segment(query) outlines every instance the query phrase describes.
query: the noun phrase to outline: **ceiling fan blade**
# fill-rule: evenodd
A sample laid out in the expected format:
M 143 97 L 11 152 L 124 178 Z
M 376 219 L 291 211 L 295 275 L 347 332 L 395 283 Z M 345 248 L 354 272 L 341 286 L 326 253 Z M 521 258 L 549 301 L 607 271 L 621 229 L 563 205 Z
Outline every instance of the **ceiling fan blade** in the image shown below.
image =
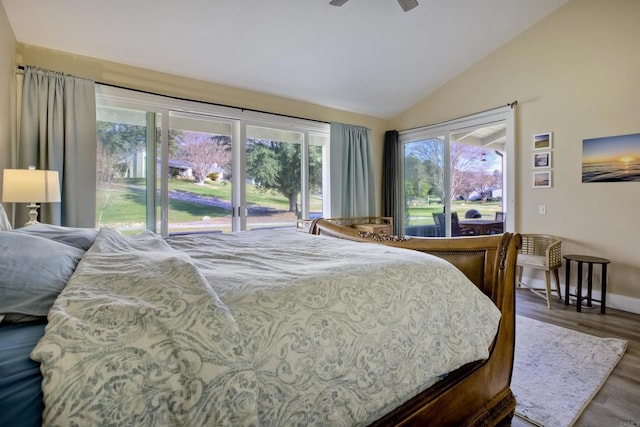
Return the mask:
M 406 12 L 418 6 L 418 4 L 417 0 L 398 0 L 399 5 L 400 5 L 405 12 Z
M 349 0 L 331 0 L 330 3 L 330 5 L 339 6 L 341 6 Z

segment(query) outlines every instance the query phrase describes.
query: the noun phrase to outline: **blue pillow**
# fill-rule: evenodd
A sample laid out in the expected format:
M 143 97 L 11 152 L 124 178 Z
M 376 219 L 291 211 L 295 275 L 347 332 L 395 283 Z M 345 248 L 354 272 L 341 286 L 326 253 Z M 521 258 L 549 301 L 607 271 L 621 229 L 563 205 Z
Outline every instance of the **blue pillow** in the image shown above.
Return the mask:
M 78 228 L 38 223 L 13 230 L 16 232 L 39 236 L 52 240 L 67 244 L 84 250 L 88 250 L 94 242 L 99 230 L 94 228 Z
M 70 245 L 41 237 L 22 233 L 0 231 L 0 298 L 0 314 L 13 313 L 18 313 L 36 316 L 46 316 L 58 295 L 64 287 L 85 251 Z

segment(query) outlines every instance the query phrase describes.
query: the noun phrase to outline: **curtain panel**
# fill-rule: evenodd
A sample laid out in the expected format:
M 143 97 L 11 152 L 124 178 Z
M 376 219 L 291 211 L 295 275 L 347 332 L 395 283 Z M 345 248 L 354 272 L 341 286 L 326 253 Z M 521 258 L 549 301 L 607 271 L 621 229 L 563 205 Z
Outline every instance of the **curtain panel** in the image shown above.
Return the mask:
M 96 119 L 95 82 L 88 80 L 27 66 L 24 71 L 24 77 L 22 89 L 22 105 L 20 119 L 20 135 L 17 148 L 17 168 L 27 168 L 30 164 L 41 170 L 55 170 L 60 174 L 61 203 L 43 204 L 40 211 L 40 220 L 47 223 L 79 227 L 95 227 L 96 171 Z M 23 224 L 28 218 L 26 209 L 16 209 L 16 224 Z
M 382 168 L 383 174 L 382 181 L 382 215 L 392 217 L 393 219 L 393 234 L 398 235 L 405 234 L 400 232 L 401 221 L 400 220 L 402 195 L 402 184 L 400 172 L 400 151 L 399 132 L 395 130 L 385 132 L 383 152 L 383 161 Z
M 339 123 L 331 123 L 331 180 L 332 184 L 331 203 L 331 216 L 336 217 L 350 217 L 371 216 L 375 215 L 375 198 L 373 166 L 370 151 L 370 130 L 363 127 Z

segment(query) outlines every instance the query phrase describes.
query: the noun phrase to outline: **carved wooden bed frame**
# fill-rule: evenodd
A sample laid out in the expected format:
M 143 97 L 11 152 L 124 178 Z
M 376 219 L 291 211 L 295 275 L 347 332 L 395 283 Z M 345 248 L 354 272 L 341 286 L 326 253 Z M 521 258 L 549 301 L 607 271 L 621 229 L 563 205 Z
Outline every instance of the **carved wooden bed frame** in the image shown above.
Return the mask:
M 317 219 L 310 224 L 309 233 L 359 241 L 373 242 L 429 253 L 447 260 L 456 266 L 493 301 L 502 313 L 499 328 L 488 359 L 465 365 L 372 424 L 376 426 L 398 425 L 409 426 L 478 426 L 509 425 L 513 416 L 516 402 L 510 388 L 513 365 L 515 337 L 515 281 L 517 251 L 521 245 L 520 234 L 505 233 L 499 235 L 457 238 L 415 238 L 399 240 L 385 236 L 367 234 L 350 227 L 339 225 L 323 219 Z

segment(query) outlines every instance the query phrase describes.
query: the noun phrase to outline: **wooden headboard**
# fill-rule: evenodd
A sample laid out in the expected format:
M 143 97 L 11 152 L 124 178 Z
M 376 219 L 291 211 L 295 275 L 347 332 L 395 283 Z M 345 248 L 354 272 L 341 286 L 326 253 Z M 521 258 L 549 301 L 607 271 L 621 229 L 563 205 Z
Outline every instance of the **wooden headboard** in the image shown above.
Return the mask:
M 365 242 L 376 242 L 391 246 L 414 250 L 431 254 L 449 261 L 465 274 L 468 278 L 500 307 L 498 299 L 500 287 L 498 273 L 506 265 L 507 248 L 514 235 L 507 233 L 496 235 L 447 238 L 430 238 L 414 237 L 407 239 L 399 239 L 388 236 L 382 236 L 368 235 L 350 227 L 346 227 L 323 219 L 317 219 L 310 226 L 309 233 Z M 521 238 L 516 234 L 516 239 Z

